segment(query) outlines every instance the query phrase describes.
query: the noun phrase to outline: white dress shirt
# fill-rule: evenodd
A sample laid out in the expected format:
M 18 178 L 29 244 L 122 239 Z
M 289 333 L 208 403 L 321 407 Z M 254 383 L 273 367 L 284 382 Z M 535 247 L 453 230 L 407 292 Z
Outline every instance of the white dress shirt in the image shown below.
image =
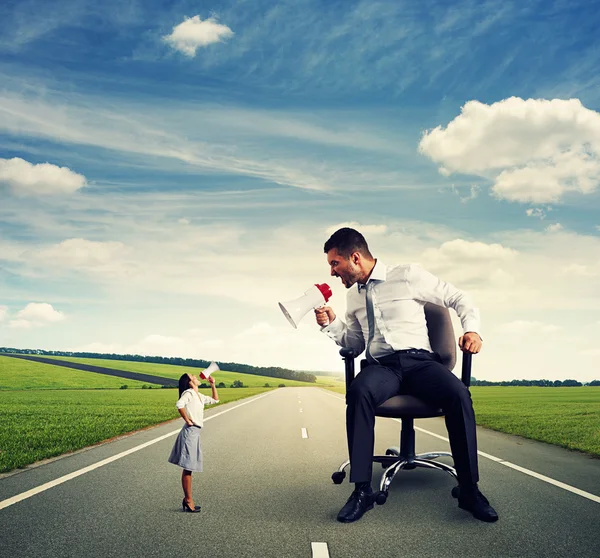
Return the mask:
M 184 408 L 189 419 L 197 426 L 202 427 L 203 425 L 203 413 L 204 405 L 215 404 L 219 402 L 219 401 L 198 392 L 190 388 L 184 391 L 179 399 L 176 403 L 176 407 L 179 409 Z
M 388 266 L 377 260 L 368 281 L 374 283 L 372 288 L 375 325 L 374 337 L 370 347 L 370 352 L 373 357 L 378 358 L 396 351 L 406 349 L 423 349 L 432 351 L 429 339 L 424 307 L 427 302 L 455 310 L 460 319 L 464 332 L 475 332 L 479 334 L 480 328 L 479 310 L 475 308 L 469 296 L 449 283 L 442 281 L 416 264 Z M 359 355 L 366 347 L 369 332 L 366 308 L 366 286 L 357 283 L 350 288 L 347 294 L 346 324 L 339 317 L 321 329 L 340 346 L 355 349 Z

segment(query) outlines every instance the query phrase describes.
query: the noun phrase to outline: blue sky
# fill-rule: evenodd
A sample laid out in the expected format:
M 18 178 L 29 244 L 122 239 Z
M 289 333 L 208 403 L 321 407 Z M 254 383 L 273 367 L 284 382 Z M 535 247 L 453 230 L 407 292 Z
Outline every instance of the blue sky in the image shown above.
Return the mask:
M 376 257 L 388 263 L 418 263 L 473 295 L 482 313 L 484 349 L 475 362 L 474 376 L 489 379 L 535 378 L 592 380 L 599 377 L 600 294 L 600 54 L 596 40 L 600 11 L 596 2 L 436 2 L 368 1 L 102 2 L 5 1 L 0 7 L 0 346 L 156 354 L 318 370 L 340 370 L 338 351 L 308 316 L 294 331 L 279 312 L 277 301 L 295 298 L 314 283 L 329 282 L 333 288 L 332 307 L 343 316 L 346 290 L 329 276 L 322 244 L 337 227 L 350 223 L 364 233 Z

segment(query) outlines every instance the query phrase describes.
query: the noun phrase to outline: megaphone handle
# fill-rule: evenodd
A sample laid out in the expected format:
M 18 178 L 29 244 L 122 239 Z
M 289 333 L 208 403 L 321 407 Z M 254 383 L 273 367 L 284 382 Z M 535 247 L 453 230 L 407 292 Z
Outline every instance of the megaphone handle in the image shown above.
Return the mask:
M 324 307 L 325 306 L 321 305 L 314 308 L 317 310 L 319 310 L 319 309 Z M 329 325 L 329 320 L 326 321 L 328 322 L 321 327 L 324 327 L 326 326 Z

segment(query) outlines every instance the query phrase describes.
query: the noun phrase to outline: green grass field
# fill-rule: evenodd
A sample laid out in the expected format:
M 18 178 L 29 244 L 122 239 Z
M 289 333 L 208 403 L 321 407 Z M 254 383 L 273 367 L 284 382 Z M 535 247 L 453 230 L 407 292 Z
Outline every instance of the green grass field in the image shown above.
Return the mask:
M 551 387 L 473 386 L 471 391 L 477 424 L 491 429 L 584 452 L 600 457 L 600 387 Z M 343 382 L 341 386 L 329 389 L 338 393 L 345 393 Z
M 560 387 L 544 388 L 540 387 L 474 386 L 471 391 L 478 424 L 492 429 L 529 438 L 571 449 L 578 450 L 600 457 L 600 387 Z
M 41 460 L 77 450 L 117 436 L 179 417 L 175 404 L 179 394 L 176 389 L 159 389 L 148 390 L 74 390 L 0 391 L 0 474 Z M 218 390 L 221 404 L 251 396 L 268 390 L 268 388 L 223 388 Z M 174 429 L 178 427 L 182 420 L 174 423 Z M 209 396 L 211 390 L 200 390 Z
M 23 390 L 60 389 L 119 389 L 122 385 L 126 385 L 130 388 L 141 388 L 145 385 L 143 382 L 71 369 L 60 366 L 56 366 L 8 357 L 0 356 L 0 390 L 12 390 L 16 389 Z M 151 387 L 160 389 L 160 386 L 156 385 Z
M 205 368 L 188 367 L 176 365 L 162 364 L 146 362 L 126 361 L 106 359 L 44 356 L 44 358 L 50 358 L 86 364 L 131 372 L 135 372 L 177 379 L 185 372 L 198 374 Z M 281 382 L 287 387 L 320 386 L 324 387 L 336 385 L 336 378 L 324 376 L 317 377 L 317 382 L 313 383 L 249 374 L 227 371 L 220 371 L 213 374 L 217 383 L 223 381 L 228 387 L 237 379 L 243 381 L 245 387 L 262 387 L 266 382 L 276 388 Z

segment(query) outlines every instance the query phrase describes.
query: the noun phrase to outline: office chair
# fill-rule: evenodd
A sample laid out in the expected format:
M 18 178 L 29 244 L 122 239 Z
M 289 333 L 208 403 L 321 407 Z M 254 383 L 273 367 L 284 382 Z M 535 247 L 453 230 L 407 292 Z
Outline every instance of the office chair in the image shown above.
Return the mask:
M 375 416 L 401 419 L 400 446 L 387 448 L 386 455 L 373 455 L 373 462 L 379 463 L 386 469 L 381 478 L 379 491 L 375 493 L 375 502 L 381 506 L 386 502 L 390 485 L 397 473 L 403 469 L 409 470 L 418 467 L 437 469 L 447 472 L 459 483 L 454 467 L 434 460 L 442 456 L 452 457 L 451 453 L 439 451 L 415 455 L 415 442 L 414 419 L 438 417 L 443 416 L 443 410 L 431 406 L 416 397 L 409 395 L 397 395 L 387 400 L 376 409 Z M 456 340 L 448 309 L 427 302 L 424 307 L 430 342 L 433 351 L 440 355 L 442 363 L 450 370 L 454 368 L 456 361 Z M 355 377 L 354 360 L 357 355 L 353 349 L 344 348 L 339 351 L 345 363 L 346 392 Z M 469 388 L 471 378 L 471 353 L 463 353 L 461 380 Z M 334 484 L 341 484 L 346 476 L 345 470 L 351 462 L 347 459 L 332 476 Z M 452 496 L 457 498 L 459 494 L 458 484 L 452 490 Z M 361 360 L 361 369 L 367 364 L 367 360 Z

